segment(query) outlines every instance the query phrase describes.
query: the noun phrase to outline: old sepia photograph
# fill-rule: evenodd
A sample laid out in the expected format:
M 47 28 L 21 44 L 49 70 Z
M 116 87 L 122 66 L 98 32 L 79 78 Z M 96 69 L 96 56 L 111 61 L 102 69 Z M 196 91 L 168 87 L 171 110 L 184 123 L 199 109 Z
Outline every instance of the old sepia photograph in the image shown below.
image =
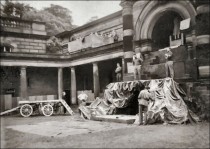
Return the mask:
M 1 148 L 184 148 L 210 148 L 209 134 L 210 108 L 210 0 L 204 0 L 77 0 L 0 0 L 0 100 Z

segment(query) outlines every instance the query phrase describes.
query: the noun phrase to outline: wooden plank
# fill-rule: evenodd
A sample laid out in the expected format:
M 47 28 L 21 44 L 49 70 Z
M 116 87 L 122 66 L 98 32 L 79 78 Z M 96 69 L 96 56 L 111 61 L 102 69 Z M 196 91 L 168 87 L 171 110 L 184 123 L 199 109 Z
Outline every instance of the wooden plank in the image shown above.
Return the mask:
M 122 123 L 129 124 L 133 124 L 135 122 L 136 118 L 136 116 L 130 115 L 102 115 L 98 116 L 92 116 L 92 120 L 100 121 L 111 122 Z
M 65 100 L 61 99 L 60 101 L 70 114 L 73 115 L 74 113 L 67 103 L 66 104 Z
M 0 113 L 1 116 L 7 114 L 16 110 L 20 108 L 20 106 L 16 107 L 12 109 L 5 111 Z
M 62 102 L 59 100 L 44 100 L 36 101 L 38 100 L 34 101 L 19 101 L 19 104 L 24 104 L 37 103 L 43 103 L 56 102 Z
M 90 111 L 87 107 L 83 106 L 79 106 L 79 110 L 90 120 L 91 119 L 91 115 Z

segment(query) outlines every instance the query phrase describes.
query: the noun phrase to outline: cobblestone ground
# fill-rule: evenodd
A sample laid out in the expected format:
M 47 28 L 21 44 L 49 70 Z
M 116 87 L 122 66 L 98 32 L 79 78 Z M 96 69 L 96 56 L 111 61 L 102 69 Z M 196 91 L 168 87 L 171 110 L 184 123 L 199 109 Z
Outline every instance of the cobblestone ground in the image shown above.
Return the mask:
M 199 123 L 195 125 L 159 125 L 138 126 L 137 124 L 127 125 L 129 124 L 110 123 L 106 122 L 92 121 L 82 119 L 78 114 L 73 116 L 65 115 L 53 116 L 49 117 L 39 116 L 32 116 L 28 118 L 24 118 L 18 115 L 14 116 L 9 116 L 1 117 L 1 148 L 209 148 L 209 123 L 205 122 Z

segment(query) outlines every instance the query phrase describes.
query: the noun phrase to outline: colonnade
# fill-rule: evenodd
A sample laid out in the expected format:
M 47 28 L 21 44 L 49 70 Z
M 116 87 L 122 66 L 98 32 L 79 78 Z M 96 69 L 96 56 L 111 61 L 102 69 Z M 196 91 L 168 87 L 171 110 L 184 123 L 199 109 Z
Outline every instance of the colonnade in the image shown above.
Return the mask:
M 28 100 L 27 89 L 27 68 L 26 66 L 22 66 L 20 69 L 20 96 L 22 100 Z M 72 104 L 76 104 L 77 102 L 77 98 L 76 75 L 75 67 L 70 67 L 71 71 L 70 75 L 69 73 L 71 80 L 71 84 L 69 88 L 70 88 L 71 95 L 71 99 L 70 99 Z M 94 93 L 95 99 L 98 95 L 99 97 L 100 90 L 99 73 L 98 64 L 99 63 L 95 62 L 93 64 L 93 83 Z M 59 67 L 58 70 L 58 99 L 60 99 L 62 98 L 63 86 L 63 68 L 65 67 Z

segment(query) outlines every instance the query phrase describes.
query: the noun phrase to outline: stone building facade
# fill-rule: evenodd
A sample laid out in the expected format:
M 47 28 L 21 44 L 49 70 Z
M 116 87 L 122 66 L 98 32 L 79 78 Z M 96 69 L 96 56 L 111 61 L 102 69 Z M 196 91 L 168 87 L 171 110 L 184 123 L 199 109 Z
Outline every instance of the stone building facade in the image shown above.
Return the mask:
M 145 80 L 148 79 L 157 79 L 165 77 L 165 67 L 164 48 L 168 47 L 172 47 L 175 75 L 174 80 L 180 84 L 195 104 L 194 109 L 199 111 L 203 118 L 209 117 L 209 77 L 209 2 L 201 0 L 171 1 L 141 1 L 135 1 L 121 0 L 122 10 L 74 29 L 70 31 L 66 31 L 56 35 L 63 43 L 63 53 L 51 54 L 46 52 L 46 39 L 50 38 L 46 35 L 44 23 L 36 22 L 23 21 L 22 24 L 28 24 L 17 27 L 18 23 L 8 26 L 6 22 L 7 18 L 1 18 L 1 25 L 5 27 L 1 31 L 1 40 L 12 43 L 14 48 L 11 50 L 3 50 L 1 54 L 1 66 L 3 73 L 10 72 L 10 69 L 18 71 L 18 76 L 15 80 L 13 74 L 8 74 L 8 81 L 1 90 L 1 94 L 6 94 L 11 89 L 15 89 L 15 93 L 12 101 L 20 99 L 14 99 L 18 97 L 22 100 L 43 99 L 47 99 L 53 96 L 58 96 L 53 98 L 61 98 L 62 91 L 66 90 L 70 95 L 71 104 L 77 104 L 77 94 L 83 90 L 87 91 L 92 99 L 101 95 L 107 84 L 116 81 L 114 70 L 119 62 L 123 69 L 123 81 L 131 81 L 134 79 L 132 62 L 133 54 L 141 52 L 143 55 L 144 61 L 142 65 L 142 71 L 141 78 Z

